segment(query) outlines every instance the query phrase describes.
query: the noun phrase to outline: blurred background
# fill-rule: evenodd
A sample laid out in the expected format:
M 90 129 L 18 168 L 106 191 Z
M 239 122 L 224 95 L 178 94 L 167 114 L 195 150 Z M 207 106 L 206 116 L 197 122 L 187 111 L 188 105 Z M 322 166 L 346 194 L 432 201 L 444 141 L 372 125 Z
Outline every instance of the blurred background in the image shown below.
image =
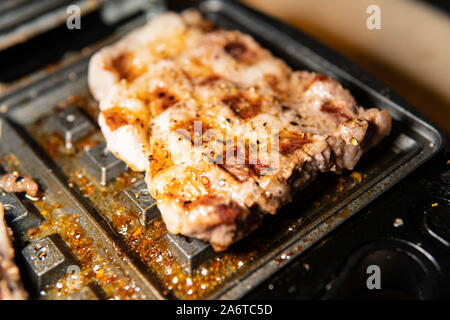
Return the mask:
M 352 60 L 387 84 L 433 121 L 450 136 L 450 13 L 449 9 L 450 1 L 386 0 L 258 0 L 243 0 L 242 2 L 299 28 Z M 365 11 L 371 4 L 380 6 L 381 29 L 369 30 L 365 24 L 370 15 Z

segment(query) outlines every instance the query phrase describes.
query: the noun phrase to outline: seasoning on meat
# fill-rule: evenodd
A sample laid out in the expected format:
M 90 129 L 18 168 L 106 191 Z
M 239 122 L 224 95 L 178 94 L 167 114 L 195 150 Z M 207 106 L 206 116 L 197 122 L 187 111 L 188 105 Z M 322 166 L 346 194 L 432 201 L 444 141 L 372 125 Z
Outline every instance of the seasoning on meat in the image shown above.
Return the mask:
M 116 43 L 101 50 L 93 56 L 90 62 L 88 79 L 91 91 L 100 104 L 99 124 L 106 139 L 108 148 L 136 171 L 146 171 L 146 181 L 169 231 L 209 241 L 216 251 L 224 250 L 256 228 L 265 214 L 275 214 L 280 207 L 291 199 L 295 192 L 303 188 L 321 172 L 340 172 L 345 169 L 353 169 L 363 153 L 380 142 L 391 130 L 391 118 L 387 110 L 367 109 L 358 106 L 351 94 L 332 78 L 311 72 L 295 71 L 262 47 L 251 37 L 240 32 L 214 29 L 195 11 L 188 11 L 181 14 L 169 13 L 162 14 Z

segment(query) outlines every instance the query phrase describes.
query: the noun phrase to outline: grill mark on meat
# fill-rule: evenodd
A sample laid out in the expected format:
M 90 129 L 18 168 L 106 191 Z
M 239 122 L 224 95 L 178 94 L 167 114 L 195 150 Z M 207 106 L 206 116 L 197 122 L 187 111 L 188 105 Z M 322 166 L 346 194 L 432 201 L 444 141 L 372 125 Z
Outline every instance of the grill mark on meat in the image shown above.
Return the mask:
M 121 79 L 127 79 L 129 75 L 127 70 L 128 68 L 127 64 L 128 57 L 128 53 L 124 53 L 117 56 L 117 57 L 112 60 L 112 67 L 118 74 Z
M 149 101 L 152 114 L 152 115 L 156 116 L 175 104 L 179 101 L 178 97 L 167 89 L 166 88 L 158 87 L 151 95 L 152 99 Z
M 218 166 L 220 167 L 231 175 L 236 181 L 244 182 L 253 177 L 260 178 L 262 169 L 270 167 L 270 166 L 263 163 L 258 159 L 253 160 L 257 163 L 250 163 L 249 154 L 249 148 L 247 144 L 244 151 L 240 150 L 237 146 L 232 147 L 234 152 L 227 152 L 224 146 L 224 161 Z M 243 153 L 244 157 L 243 161 L 239 161 L 244 163 L 237 162 L 238 157 L 238 153 Z M 232 159 L 227 158 L 227 156 L 231 155 L 232 154 Z
M 238 40 L 231 40 L 226 43 L 223 48 L 225 52 L 235 60 L 240 63 L 248 65 L 254 64 L 258 59 L 260 52 L 248 47 L 244 41 Z M 235 35 L 232 35 L 234 39 Z
M 150 113 L 153 118 L 157 116 L 180 101 L 179 97 L 173 92 L 171 90 L 164 87 L 157 87 L 157 88 L 149 92 L 145 90 L 138 92 L 136 96 L 145 105 L 149 108 Z
M 320 110 L 324 112 L 330 113 L 337 114 L 344 117 L 348 119 L 352 119 L 354 116 L 352 113 L 343 106 L 340 106 L 335 104 L 331 101 L 330 100 L 326 100 L 321 106 Z
M 149 169 L 152 176 L 154 177 L 168 169 L 174 165 L 170 154 L 167 150 L 167 148 L 164 144 L 157 140 L 154 140 L 152 147 L 152 154 L 148 157 L 149 163 Z
M 106 66 L 109 69 L 113 71 L 118 75 L 120 79 L 124 79 L 128 81 L 132 81 L 147 70 L 145 67 L 138 67 L 132 64 L 134 57 L 134 53 L 126 51 L 120 54 L 116 57 L 112 59 L 110 67 Z
M 238 146 L 236 142 L 230 143 L 226 141 L 218 141 L 222 146 L 222 152 L 218 154 L 214 153 L 214 154 L 203 153 L 208 159 L 210 164 L 214 164 L 229 174 L 235 181 L 243 182 L 247 180 L 251 177 L 260 177 L 262 169 L 270 167 L 270 166 L 263 163 L 258 159 L 255 160 L 256 163 L 250 163 L 249 154 L 249 143 L 244 144 L 244 150 Z M 201 146 L 197 141 L 209 142 L 211 138 L 205 135 L 206 131 L 214 128 L 200 119 L 193 119 L 189 121 L 178 122 L 172 129 L 183 137 L 191 142 L 191 145 Z M 194 121 L 201 121 L 202 125 L 201 127 L 202 131 L 195 131 Z M 238 161 L 239 157 L 244 159 Z
M 225 163 L 223 164 L 218 164 L 218 166 L 236 180 L 236 181 L 243 182 L 247 181 L 250 177 L 251 176 L 251 172 L 249 166 L 244 164 L 239 164 Z
M 248 50 L 247 46 L 243 42 L 239 41 L 231 41 L 226 44 L 225 44 L 224 48 L 225 52 L 235 59 L 235 60 L 242 61 L 245 59 L 245 56 Z
M 216 74 L 205 77 L 199 83 L 200 86 L 206 86 L 215 83 L 215 82 L 220 80 L 223 78 L 219 75 L 214 75 Z
M 256 164 L 249 164 L 250 167 L 257 177 L 259 177 L 262 175 L 261 171 L 266 168 L 270 168 L 270 165 L 269 165 L 262 163 L 258 158 L 256 161 Z
M 134 113 L 128 109 L 123 108 L 119 107 L 115 107 L 102 111 L 103 116 L 108 127 L 113 131 L 125 125 L 138 125 L 143 128 L 144 125 L 141 119 Z
M 261 106 L 260 101 L 253 101 L 247 98 L 241 93 L 226 97 L 222 101 L 231 108 L 234 113 L 238 116 L 243 119 L 249 119 L 254 117 L 261 112 Z
M 234 179 L 237 181 L 243 181 L 248 179 L 249 175 L 247 173 L 249 169 L 245 170 L 246 166 L 235 163 L 228 163 L 227 155 L 231 153 L 226 149 L 226 142 L 222 140 L 222 153 L 213 155 L 204 153 L 203 155 L 209 159 L 210 164 L 216 165 L 230 175 Z M 188 121 L 179 122 L 171 128 L 185 139 L 190 141 L 192 146 L 201 144 L 197 143 L 198 139 L 203 139 L 204 135 L 207 130 L 213 128 L 207 124 L 205 126 L 203 120 L 197 119 L 192 119 Z M 201 128 L 203 132 L 195 131 L 194 121 L 200 121 L 202 124 Z M 237 151 L 235 148 L 232 153 L 235 159 L 237 155 Z
M 279 145 L 280 153 L 284 155 L 288 155 L 300 148 L 304 145 L 311 142 L 311 135 L 308 133 L 301 132 L 285 131 L 281 131 L 279 139 Z
M 218 165 L 219 167 L 232 176 L 236 181 L 243 182 L 247 181 L 250 177 L 260 177 L 262 169 L 270 167 L 270 166 L 263 164 L 258 160 L 256 164 L 231 164 L 227 163 Z
M 194 118 L 186 121 L 179 121 L 171 127 L 171 130 L 176 132 L 184 138 L 188 140 L 193 144 L 198 145 L 201 140 L 205 135 L 206 131 L 213 128 L 210 124 L 203 119 L 198 118 Z M 201 124 L 201 131 L 196 130 L 195 122 Z

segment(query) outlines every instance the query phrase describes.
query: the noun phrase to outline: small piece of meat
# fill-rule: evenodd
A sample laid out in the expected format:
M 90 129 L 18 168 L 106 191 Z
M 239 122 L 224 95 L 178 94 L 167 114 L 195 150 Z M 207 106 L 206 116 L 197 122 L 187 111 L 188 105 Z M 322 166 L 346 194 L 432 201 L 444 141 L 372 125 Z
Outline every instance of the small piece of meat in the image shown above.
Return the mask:
M 30 177 L 26 175 L 23 175 L 15 171 L 16 172 L 4 174 L 0 179 L 0 187 L 6 192 L 24 192 L 28 195 L 34 197 L 38 194 L 38 184 Z
M 146 172 L 146 180 L 150 193 L 155 199 L 169 232 L 198 238 L 210 242 L 215 250 L 222 251 L 258 227 L 265 214 L 275 214 L 281 206 L 291 200 L 294 193 L 303 188 L 321 172 L 339 172 L 353 169 L 363 153 L 380 142 L 391 130 L 391 118 L 388 111 L 360 108 L 351 94 L 334 79 L 317 73 L 293 70 L 262 47 L 251 37 L 240 32 L 211 28 L 195 10 L 180 14 L 170 13 L 162 14 L 143 27 L 134 31 L 116 43 L 101 50 L 91 58 L 89 70 L 89 84 L 94 97 L 99 100 L 100 110 L 99 123 L 106 140 L 108 148 L 133 169 Z
M 19 271 L 14 261 L 14 250 L 10 238 L 11 231 L 7 226 L 4 217 L 4 207 L 2 203 L 0 203 L 0 300 L 24 300 L 28 298 L 28 294 L 24 289 L 21 280 Z

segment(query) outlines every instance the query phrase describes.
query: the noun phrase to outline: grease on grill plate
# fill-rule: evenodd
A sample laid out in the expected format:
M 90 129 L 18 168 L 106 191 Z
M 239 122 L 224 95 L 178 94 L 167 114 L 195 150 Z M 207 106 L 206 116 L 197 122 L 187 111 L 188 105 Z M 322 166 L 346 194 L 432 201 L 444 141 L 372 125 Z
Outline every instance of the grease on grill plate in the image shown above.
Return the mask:
M 195 240 L 191 247 L 183 248 L 190 245 L 190 240 L 183 244 L 175 236 L 168 236 L 164 223 L 150 198 L 139 202 L 140 191 L 133 194 L 138 188 L 142 189 L 143 174 L 123 169 L 112 177 L 98 176 L 79 158 L 92 148 L 105 142 L 98 128 L 92 131 L 89 125 L 81 122 L 76 124 L 88 128 L 88 134 L 68 135 L 60 126 L 57 130 L 51 125 L 44 125 L 56 119 L 73 120 L 67 118 L 67 113 L 87 115 L 92 123 L 97 116 L 97 105 L 87 96 L 72 97 L 55 107 L 55 113 L 40 120 L 26 128 L 48 155 L 61 169 L 66 176 L 70 187 L 83 195 L 115 230 L 135 259 L 145 266 L 146 270 L 161 290 L 163 295 L 169 298 L 188 299 L 208 298 L 233 279 L 253 270 L 271 249 L 289 239 L 303 224 L 302 212 L 313 211 L 342 199 L 346 193 L 364 179 L 359 172 L 342 176 L 328 175 L 320 178 L 327 180 L 326 189 L 321 185 L 320 190 L 312 186 L 301 200 L 297 200 L 285 207 L 279 215 L 267 217 L 270 221 L 262 225 L 260 229 L 238 243 L 225 252 L 216 254 L 209 251 L 209 245 L 204 245 Z M 47 288 L 45 294 L 50 297 L 74 297 L 83 296 L 82 292 L 89 291 L 86 297 L 97 298 L 101 296 L 120 299 L 139 298 L 139 287 L 124 275 L 119 273 L 114 266 L 103 257 L 99 256 L 93 245 L 93 241 L 79 223 L 79 217 L 76 213 L 72 215 L 57 214 L 64 211 L 64 207 L 47 203 L 42 199 L 34 203 L 46 220 L 43 224 L 29 231 L 29 239 L 36 240 L 52 234 L 59 234 L 79 262 L 81 270 L 81 286 L 74 286 L 70 275 L 65 275 Z M 101 288 L 102 294 L 92 294 L 92 286 Z M 143 197 L 150 197 L 144 192 Z
M 103 294 L 95 294 L 100 298 L 106 297 L 118 299 L 140 299 L 139 290 L 136 284 L 105 258 L 97 253 L 92 239 L 79 223 L 80 216 L 76 214 L 67 214 L 60 203 L 51 203 L 45 195 L 35 200 L 25 199 L 17 197 L 13 197 L 20 202 L 20 206 L 15 207 L 26 211 L 28 213 L 22 215 L 24 220 L 29 214 L 29 208 L 37 209 L 45 220 L 41 225 L 29 229 L 22 238 L 22 242 L 30 242 L 22 251 L 26 265 L 30 265 L 28 275 L 32 279 L 31 288 L 40 290 L 39 294 L 42 298 L 59 299 L 65 297 L 78 296 L 87 290 L 85 287 L 100 287 Z M 57 259 L 47 266 L 47 252 L 39 252 L 44 247 L 39 243 L 50 238 L 63 240 L 63 244 L 59 242 L 59 248 L 66 246 L 70 250 L 63 252 L 70 264 L 65 264 L 65 259 Z M 2 157 L 2 166 L 9 171 L 21 170 L 20 164 L 14 155 L 8 154 Z M 67 273 L 71 270 L 68 266 L 79 266 L 80 274 Z M 33 250 L 39 246 L 37 260 L 33 258 L 33 252 L 29 252 L 31 247 Z M 50 270 L 52 265 L 57 270 L 56 274 Z M 64 265 L 64 270 L 58 267 L 59 263 Z M 86 298 L 92 298 L 92 295 L 85 295 Z M 34 262 L 40 266 L 33 266 Z M 2 198 L 2 202 L 6 199 Z

